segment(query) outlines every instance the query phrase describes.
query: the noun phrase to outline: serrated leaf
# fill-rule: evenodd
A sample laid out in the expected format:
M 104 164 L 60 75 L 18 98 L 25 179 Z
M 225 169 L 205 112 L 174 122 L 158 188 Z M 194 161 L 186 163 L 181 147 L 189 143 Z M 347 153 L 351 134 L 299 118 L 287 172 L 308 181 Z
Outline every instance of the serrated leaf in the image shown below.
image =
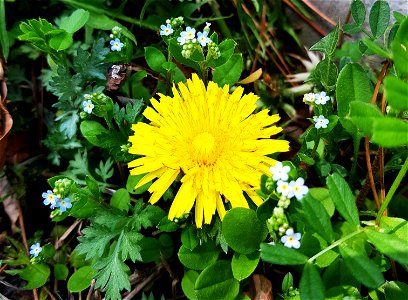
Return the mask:
M 102 258 L 93 266 L 99 270 L 96 276 L 95 275 L 96 281 L 95 288 L 100 288 L 106 291 L 105 297 L 108 299 L 118 300 L 122 299 L 120 292 L 124 289 L 128 291 L 131 289 L 129 277 L 130 270 L 128 266 L 120 259 L 118 251 L 115 251 L 112 255 L 106 258 Z
M 124 261 L 129 258 L 134 262 L 137 261 L 142 261 L 142 257 L 140 253 L 142 247 L 138 244 L 143 237 L 143 235 L 139 233 L 134 231 L 130 231 L 128 232 L 124 231 L 123 233 L 123 237 L 121 251 L 122 255 L 121 257 L 123 261 Z
M 355 198 L 347 182 L 339 174 L 335 173 L 327 177 L 326 182 L 336 208 L 344 219 L 357 227 L 359 224 L 359 218 Z
M 296 250 L 291 248 L 288 248 L 280 244 L 273 245 L 262 243 L 260 247 L 261 249 L 261 260 L 274 264 L 281 265 L 300 265 L 304 264 L 308 261 L 308 257 Z
M 311 263 L 306 263 L 303 270 L 299 285 L 300 291 L 300 296 L 302 300 L 321 300 L 325 299 L 325 288 L 322 281 L 320 276 L 315 266 Z

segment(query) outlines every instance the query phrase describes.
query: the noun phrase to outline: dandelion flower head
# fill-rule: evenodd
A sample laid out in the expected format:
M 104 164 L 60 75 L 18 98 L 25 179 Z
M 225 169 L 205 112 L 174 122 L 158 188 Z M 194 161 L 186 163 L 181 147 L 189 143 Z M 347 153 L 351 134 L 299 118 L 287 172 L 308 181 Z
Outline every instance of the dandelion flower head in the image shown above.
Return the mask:
M 132 144 L 129 150 L 130 153 L 144 156 L 129 163 L 132 175 L 145 174 L 136 187 L 139 187 L 157 178 L 148 190 L 151 194 L 150 203 L 156 203 L 177 177 L 181 178 L 181 186 L 172 203 L 168 217 L 172 220 L 190 212 L 195 207 L 195 221 L 198 228 L 204 223 L 209 225 L 216 210 L 222 220 L 226 212 L 224 204 L 229 202 L 231 207 L 249 207 L 244 193 L 248 195 L 257 206 L 263 201 L 255 192 L 259 189 L 260 175 L 269 173 L 270 166 L 275 165 L 276 161 L 266 155 L 290 150 L 288 141 L 271 139 L 271 135 L 281 132 L 282 128 L 272 125 L 280 119 L 277 114 L 270 116 L 268 110 L 263 110 L 253 115 L 258 97 L 251 93 L 243 96 L 243 88 L 239 87 L 231 94 L 227 85 L 222 88 L 210 81 L 207 88 L 197 75 L 193 74 L 192 79 L 173 88 L 173 97 L 159 94 L 160 100 L 151 99 L 152 107 L 147 107 L 143 114 L 151 122 L 148 124 L 140 122 L 131 126 L 135 134 L 128 139 Z

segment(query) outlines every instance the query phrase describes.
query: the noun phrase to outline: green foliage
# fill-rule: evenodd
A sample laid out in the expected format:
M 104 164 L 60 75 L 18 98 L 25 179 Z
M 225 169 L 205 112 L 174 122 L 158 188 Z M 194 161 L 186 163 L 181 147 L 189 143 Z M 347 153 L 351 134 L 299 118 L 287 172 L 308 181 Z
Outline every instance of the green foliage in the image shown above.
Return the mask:
M 281 34 L 301 45 L 296 33 L 287 21 L 280 1 L 271 9 L 270 3 L 237 1 L 236 7 L 210 1 L 170 3 L 165 0 L 145 1 L 136 9 L 139 18 L 128 15 L 127 7 L 136 8 L 131 0 L 113 6 L 112 2 L 62 0 L 75 9 L 61 12 L 53 23 L 41 18 L 25 20 L 6 33 L 5 2 L 0 0 L 0 43 L 4 57 L 18 58 L 21 53 L 34 59 L 43 57 L 41 78 L 47 93 L 47 101 L 32 99 L 37 106 L 35 110 L 47 126 L 45 157 L 59 169 L 32 167 L 43 174 L 58 173 L 48 181 L 51 192 L 70 199 L 72 207 L 63 212 L 57 209 L 50 213 L 55 226 L 50 238 L 36 233 L 30 242 L 58 240 L 56 245 L 44 244 L 38 256 L 30 258 L 21 243 L 10 238 L 4 252 L 7 276 L 16 275 L 27 281 L 26 289 L 43 288 L 41 293 L 66 281 L 69 293 L 85 293 L 93 281 L 106 299 L 123 299 L 122 292 L 132 290 L 130 276 L 136 269 L 148 279 L 141 299 L 153 299 L 154 281 L 165 269 L 176 284 L 172 263 L 184 267 L 181 289 L 189 299 L 244 299 L 252 274 L 270 271 L 270 263 L 282 284 L 281 292 L 275 286 L 273 292 L 285 299 L 338 299 L 349 298 L 400 299 L 408 292 L 406 283 L 390 280 L 390 260 L 395 261 L 397 272 L 407 266 L 407 222 L 404 218 L 383 217 L 383 212 L 404 216 L 406 191 L 403 179 L 407 171 L 408 162 L 401 166 L 407 155 L 408 17 L 394 12 L 395 23 L 390 23 L 390 8 L 387 1 L 377 0 L 370 9 L 360 0 L 351 2 L 352 24 L 340 24 L 309 49 L 323 53 L 324 58 L 310 56 L 307 84 L 296 87 L 316 96 L 325 91 L 324 103 L 303 99 L 311 108 L 301 110 L 293 88 L 288 99 L 288 84 L 280 78 L 289 77 L 296 66 L 286 52 Z M 145 201 L 159 188 L 155 183 L 174 164 L 164 165 L 149 178 L 146 174 L 129 175 L 127 164 L 138 156 L 129 153 L 129 148 L 143 145 L 144 141 L 129 141 L 134 123 L 148 123 L 142 113 L 146 105 L 158 109 L 150 99 L 157 93 L 172 97 L 171 88 L 197 72 L 206 85 L 211 80 L 221 86 L 228 85 L 233 89 L 243 74 L 250 73 L 262 66 L 262 73 L 256 72 L 249 77 L 264 76 L 244 88 L 259 95 L 260 99 L 253 111 L 269 108 L 270 112 L 285 111 L 292 150 L 281 166 L 289 167 L 287 183 L 294 195 L 277 191 L 281 183 L 267 172 L 268 160 L 258 165 L 264 174 L 259 180 L 258 203 L 252 195 L 256 188 L 244 179 L 239 185 L 254 202 L 248 200 L 250 208 L 232 207 L 233 199 L 220 198 L 227 211 L 222 220 L 216 215 L 213 222 L 198 229 L 191 221 L 195 210 L 170 221 L 167 213 L 185 175 L 192 176 L 183 166 L 181 175 L 166 185 L 167 190 L 156 205 L 148 205 Z M 382 148 L 374 161 L 386 161 L 380 177 L 385 177 L 386 196 L 379 213 L 367 193 L 366 171 L 362 162 L 360 139 L 365 136 L 371 141 L 370 152 Z M 203 47 L 191 40 L 183 46 L 177 40 L 186 25 L 207 33 L 212 42 Z M 268 155 L 262 145 L 270 136 L 266 134 L 261 139 L 235 147 Z M 383 73 L 366 64 L 367 56 L 377 56 L 386 61 Z M 215 179 L 223 191 L 233 174 L 232 170 Z M 360 34 L 357 40 L 344 42 L 339 50 L 341 31 L 350 35 Z M 292 1 L 297 10 L 312 20 L 312 16 L 301 1 Z M 15 86 L 35 88 L 33 78 L 12 82 Z M 160 24 L 172 25 L 173 34 L 158 36 Z M 78 239 L 61 237 L 66 232 L 73 235 L 79 222 L 82 226 Z M 118 37 L 123 45 L 121 49 L 112 50 L 110 42 Z M 296 181 L 304 178 L 306 191 L 301 196 Z M 385 93 L 386 107 L 373 102 L 380 98 L 377 94 Z M 328 123 L 324 126 L 312 117 L 323 116 Z M 12 45 L 16 37 L 29 45 Z M 272 62 L 282 74 L 270 73 Z M 210 27 L 199 29 L 207 21 L 217 22 Z M 396 181 L 390 171 L 400 169 Z M 217 185 L 208 190 L 222 194 Z M 213 204 L 222 216 L 220 203 Z M 165 120 L 151 121 L 157 127 Z M 135 35 L 144 39 L 137 45 Z M 205 123 L 196 125 L 207 131 Z M 143 178 L 145 184 L 135 188 Z M 228 135 L 228 127 L 222 135 Z

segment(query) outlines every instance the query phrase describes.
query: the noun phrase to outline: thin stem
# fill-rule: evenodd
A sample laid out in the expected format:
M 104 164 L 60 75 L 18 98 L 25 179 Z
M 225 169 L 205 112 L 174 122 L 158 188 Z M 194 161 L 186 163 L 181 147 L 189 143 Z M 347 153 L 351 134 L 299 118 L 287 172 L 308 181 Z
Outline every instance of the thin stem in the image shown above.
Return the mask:
M 364 229 L 360 227 L 358 230 L 338 240 L 326 248 L 319 252 L 315 255 L 308 259 L 310 260 L 307 261 L 312 262 L 320 256 L 332 249 L 338 246 L 342 243 L 358 234 L 363 232 L 364 230 Z
M 212 0 L 214 1 L 210 1 L 209 4 L 213 12 L 219 19 L 216 21 L 221 31 L 225 38 L 228 38 L 232 36 L 230 31 L 219 9 L 219 4 L 216 2 L 218 1 Z
M 377 192 L 375 185 L 373 172 L 372 171 L 372 167 L 370 158 L 369 147 L 369 140 L 367 136 L 365 138 L 365 150 L 366 162 L 368 173 L 368 177 L 370 182 L 370 186 L 373 194 L 374 199 L 377 209 L 381 208 L 380 207 L 380 204 Z
M 402 167 L 393 183 L 385 198 L 385 199 L 377 215 L 376 222 L 377 225 L 381 225 L 380 224 L 381 219 L 391 200 L 394 194 L 405 175 L 408 169 L 408 157 L 407 157 Z
M 320 142 L 320 134 L 319 131 L 316 135 L 314 142 L 314 144 L 311 154 L 311 158 L 313 159 L 315 157 L 318 146 Z
M 90 12 L 95 13 L 99 15 L 105 15 L 110 17 L 114 19 L 118 19 L 126 22 L 132 24 L 152 30 L 157 31 L 157 27 L 155 25 L 145 22 L 147 21 L 140 20 L 136 18 L 131 17 L 127 17 L 127 16 L 115 13 L 115 12 L 96 7 L 90 4 L 84 3 L 83 1 L 69 0 L 58 0 L 72 6 L 73 6 L 77 8 L 82 8 L 89 11 Z
M 171 72 L 169 69 L 166 74 L 166 96 L 168 96 L 170 92 L 171 84 Z M 172 57 L 171 53 L 168 48 L 168 56 L 167 61 L 170 62 L 172 61 Z

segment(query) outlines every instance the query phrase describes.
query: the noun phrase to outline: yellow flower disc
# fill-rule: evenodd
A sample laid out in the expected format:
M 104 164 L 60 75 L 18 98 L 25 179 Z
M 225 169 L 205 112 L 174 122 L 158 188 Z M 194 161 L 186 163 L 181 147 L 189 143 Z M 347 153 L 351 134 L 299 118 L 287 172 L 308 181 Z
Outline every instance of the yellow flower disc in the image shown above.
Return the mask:
M 131 126 L 135 134 L 128 139 L 132 143 L 129 153 L 145 156 L 129 163 L 132 175 L 146 174 L 135 187 L 137 188 L 157 178 L 148 190 L 152 195 L 149 202 L 155 204 L 174 181 L 178 175 L 182 173 L 181 186 L 173 201 L 168 216 L 171 221 L 191 211 L 195 204 L 195 225 L 200 228 L 203 223 L 210 224 L 216 209 L 221 219 L 225 214 L 224 202 L 230 202 L 231 207 L 249 207 L 243 191 L 249 196 L 256 205 L 260 205 L 263 201 L 256 193 L 260 183 L 260 175 L 269 173 L 269 167 L 275 164 L 275 160 L 265 155 L 289 150 L 289 143 L 284 140 L 270 139 L 271 135 L 281 132 L 282 128 L 271 125 L 281 119 L 277 114 L 270 116 L 267 109 L 253 115 L 258 97 L 251 93 L 243 96 L 243 88 L 239 87 L 230 95 L 228 85 L 221 89 L 215 82 L 209 82 L 207 89 L 197 75 L 193 73 L 192 80 L 178 84 L 178 90 L 173 86 L 173 97 L 159 94 L 160 100 L 150 99 L 153 107 L 147 107 L 143 114 L 151 124 L 140 122 Z

